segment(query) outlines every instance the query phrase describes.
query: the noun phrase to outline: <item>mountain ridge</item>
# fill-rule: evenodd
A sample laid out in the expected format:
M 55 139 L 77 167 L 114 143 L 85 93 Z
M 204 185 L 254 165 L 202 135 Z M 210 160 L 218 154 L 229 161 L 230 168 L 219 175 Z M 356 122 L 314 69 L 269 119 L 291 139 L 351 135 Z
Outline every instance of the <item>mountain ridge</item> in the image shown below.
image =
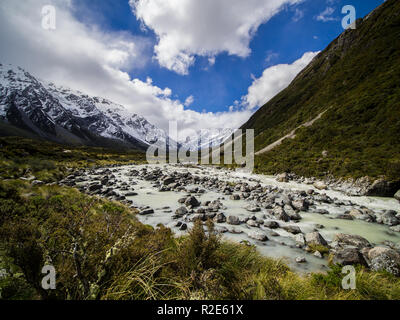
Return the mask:
M 396 46 L 400 38 L 400 1 L 389 0 L 362 19 L 358 19 L 356 30 L 346 30 L 314 58 L 310 64 L 296 77 L 290 85 L 262 107 L 243 125 L 241 129 L 255 129 L 255 152 L 259 151 L 288 134 L 303 124 L 313 119 L 323 111 L 328 110 L 322 117 L 311 126 L 299 128 L 294 139 L 286 139 L 278 146 L 264 154 L 256 156 L 255 165 L 256 172 L 271 174 L 290 172 L 305 176 L 325 177 L 331 175 L 338 178 L 360 178 L 366 176 L 374 178 L 383 178 L 393 181 L 400 181 L 400 86 L 400 54 Z
M 126 108 L 107 99 L 98 97 L 92 97 L 79 91 L 55 85 L 36 78 L 22 68 L 9 65 L 0 64 L 0 120 L 7 123 L 8 127 L 13 126 L 39 137 L 56 142 L 97 146 L 115 146 L 145 150 L 148 145 L 156 143 L 165 144 L 168 137 L 164 131 L 151 124 L 144 118 L 136 114 L 129 112 Z

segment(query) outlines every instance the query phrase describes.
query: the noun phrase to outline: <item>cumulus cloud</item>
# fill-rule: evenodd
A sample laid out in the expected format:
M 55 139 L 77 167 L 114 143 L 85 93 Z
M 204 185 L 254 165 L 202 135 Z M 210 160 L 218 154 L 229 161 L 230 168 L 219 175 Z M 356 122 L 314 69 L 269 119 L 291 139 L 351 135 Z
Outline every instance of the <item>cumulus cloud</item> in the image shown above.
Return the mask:
M 174 99 L 171 89 L 158 87 L 149 77 L 144 81 L 133 78 L 128 74 L 134 74 L 136 68 L 143 68 L 147 62 L 146 49 L 151 52 L 150 41 L 142 37 L 137 37 L 125 32 L 106 32 L 95 26 L 79 22 L 73 15 L 73 2 L 65 0 L 1 0 L 0 5 L 0 32 L 1 54 L 0 63 L 9 63 L 20 66 L 39 78 L 72 88 L 96 96 L 104 97 L 125 106 L 131 111 L 141 115 L 167 132 L 169 121 L 177 121 L 183 136 L 190 129 L 240 127 L 252 114 L 247 111 L 208 113 L 200 113 L 184 108 L 192 103 L 193 97 L 189 97 L 185 102 Z M 41 14 L 42 7 L 49 4 L 56 6 L 56 30 L 44 30 L 41 23 L 42 19 Z
M 264 72 L 266 76 L 255 80 L 246 99 L 249 107 L 243 107 L 239 101 L 229 111 L 216 113 L 192 111 L 186 108 L 195 100 L 191 96 L 185 102 L 175 99 L 171 89 L 158 87 L 150 78 L 142 80 L 129 76 L 135 74 L 136 69 L 145 67 L 152 54 L 151 41 L 143 37 L 134 36 L 127 32 L 118 32 L 104 31 L 100 27 L 78 21 L 73 14 L 73 2 L 66 0 L 1 0 L 0 5 L 0 34 L 1 52 L 0 63 L 11 63 L 22 67 L 42 79 L 73 88 L 94 96 L 104 97 L 125 106 L 131 111 L 141 115 L 167 132 L 169 121 L 177 121 L 181 137 L 187 137 L 191 129 L 197 130 L 209 128 L 238 128 L 251 116 L 256 105 L 260 105 L 285 86 L 306 63 L 295 63 L 296 67 L 288 66 L 285 75 L 280 75 L 285 67 L 277 67 Z M 228 48 L 232 54 L 245 55 L 248 51 L 248 43 L 250 35 L 258 25 L 264 19 L 248 19 L 248 24 L 238 29 L 236 21 L 234 35 L 219 49 L 213 49 L 213 41 L 204 43 L 205 48 L 214 54 L 203 52 L 211 58 L 210 65 L 216 61 L 212 59 L 221 48 Z M 54 5 L 56 9 L 56 30 L 43 30 L 41 22 L 41 11 L 43 5 Z M 159 14 L 164 15 L 163 6 L 169 7 L 171 4 L 191 2 L 190 0 L 164 1 Z M 286 1 L 273 1 L 266 7 L 279 9 L 279 5 Z M 255 17 L 265 16 L 259 12 L 262 6 L 252 8 Z M 246 3 L 259 4 L 259 0 L 240 1 L 243 11 Z M 235 20 L 235 13 L 231 10 L 221 15 L 231 15 L 231 19 Z M 206 1 L 212 14 L 214 9 L 210 1 Z M 229 7 L 227 1 L 214 1 Z M 187 3 L 179 14 L 186 14 Z M 190 16 L 186 16 L 189 20 L 196 16 L 196 10 Z M 279 85 L 272 81 L 268 81 L 269 77 L 278 81 Z M 196 1 L 198 7 L 204 1 Z M 190 52 L 189 59 L 194 58 Z M 274 14 L 271 8 L 269 15 Z M 203 36 L 203 30 L 198 31 Z M 195 44 L 194 51 L 198 50 Z
M 293 80 L 299 72 L 305 68 L 318 53 L 319 52 L 307 52 L 298 60 L 291 64 L 279 64 L 265 69 L 261 77 L 254 80 L 248 90 L 248 94 L 242 98 L 243 102 L 247 109 L 252 110 L 263 105 L 288 86 Z
M 286 6 L 302 2 L 302 0 L 208 0 L 129 0 L 134 13 L 144 26 L 154 31 L 158 38 L 158 43 L 154 49 L 156 58 L 161 66 L 183 75 L 188 74 L 189 67 L 194 64 L 196 55 L 200 56 L 213 57 L 217 54 L 223 52 L 241 57 L 247 57 L 250 53 L 249 43 L 260 25 L 266 22 Z

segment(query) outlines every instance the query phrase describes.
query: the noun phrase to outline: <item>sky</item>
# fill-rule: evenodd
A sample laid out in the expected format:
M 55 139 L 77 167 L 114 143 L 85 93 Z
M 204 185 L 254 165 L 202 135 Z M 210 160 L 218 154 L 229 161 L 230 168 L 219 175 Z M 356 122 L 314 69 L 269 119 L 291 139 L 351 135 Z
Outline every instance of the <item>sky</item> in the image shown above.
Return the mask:
M 283 89 L 287 87 L 297 74 L 322 50 L 343 31 L 342 22 L 342 8 L 346 5 L 354 6 L 358 18 L 363 17 L 385 1 L 381 0 L 153 0 L 0 0 L 0 63 L 20 66 L 39 78 L 93 95 L 107 98 L 126 107 L 133 112 L 141 115 L 157 126 L 167 131 L 169 121 L 177 121 L 182 139 L 195 130 L 211 128 L 239 128 L 251 115 Z M 47 4 L 55 7 L 55 29 L 43 28 L 43 20 L 48 12 L 41 12 Z

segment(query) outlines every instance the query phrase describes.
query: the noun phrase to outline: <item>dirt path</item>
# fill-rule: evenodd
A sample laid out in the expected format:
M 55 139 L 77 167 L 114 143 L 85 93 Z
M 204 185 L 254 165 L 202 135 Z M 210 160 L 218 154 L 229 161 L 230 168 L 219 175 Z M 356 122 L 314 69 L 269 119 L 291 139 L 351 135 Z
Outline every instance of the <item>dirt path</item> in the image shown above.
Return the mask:
M 281 144 L 286 139 L 293 139 L 297 136 L 295 134 L 297 130 L 303 127 L 309 127 L 311 126 L 325 114 L 328 110 L 325 110 L 325 111 L 319 114 L 316 118 L 301 125 L 293 130 L 288 134 L 259 151 L 254 154 L 257 155 L 263 154 L 270 151 Z

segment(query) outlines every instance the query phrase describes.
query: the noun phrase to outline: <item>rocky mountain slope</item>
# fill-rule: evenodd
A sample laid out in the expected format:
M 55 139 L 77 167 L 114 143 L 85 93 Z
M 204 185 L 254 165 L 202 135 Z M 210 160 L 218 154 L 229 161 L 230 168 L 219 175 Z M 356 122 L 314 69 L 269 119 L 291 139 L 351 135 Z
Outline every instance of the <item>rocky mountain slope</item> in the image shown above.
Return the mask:
M 363 19 L 359 19 L 355 30 L 346 30 L 312 61 L 296 78 L 289 86 L 260 109 L 242 128 L 255 128 L 256 134 L 255 143 L 256 151 L 260 151 L 285 136 L 293 132 L 290 138 L 285 139 L 282 143 L 256 157 L 255 171 L 266 173 L 292 172 L 300 175 L 321 177 L 330 176 L 344 178 L 359 178 L 367 176 L 374 179 L 383 178 L 394 182 L 390 192 L 399 187 L 400 173 L 400 1 L 388 0 Z M 308 127 L 301 125 L 314 119 L 323 112 L 323 116 Z
M 149 144 L 158 143 L 165 144 L 167 136 L 164 131 L 151 124 L 144 118 L 130 112 L 125 108 L 106 99 L 95 97 L 91 97 L 86 94 L 39 80 L 21 68 L 8 65 L 0 65 L 0 132 L 9 134 L 20 135 L 22 130 L 27 135 L 38 136 L 55 142 L 112 147 L 125 147 L 145 150 Z

